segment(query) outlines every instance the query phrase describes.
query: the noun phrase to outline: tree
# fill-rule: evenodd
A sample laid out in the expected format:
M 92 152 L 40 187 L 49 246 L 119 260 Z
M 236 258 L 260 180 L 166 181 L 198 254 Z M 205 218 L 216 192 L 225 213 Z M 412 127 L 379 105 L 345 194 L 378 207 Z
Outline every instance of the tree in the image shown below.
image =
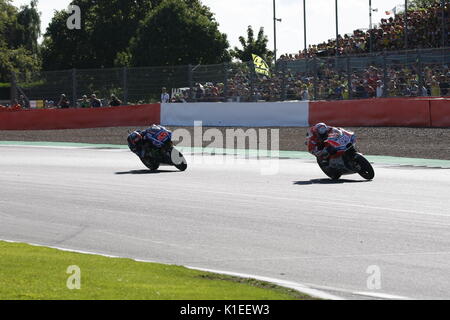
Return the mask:
M 44 69 L 49 70 L 77 68 L 89 68 L 114 67 L 117 61 L 123 61 L 122 56 L 124 51 L 128 49 L 130 39 L 136 34 L 139 24 L 155 5 L 159 4 L 162 0 L 131 0 L 127 1 L 119 0 L 102 1 L 90 0 L 75 0 L 70 4 L 79 6 L 82 13 L 81 21 L 82 25 L 80 30 L 69 30 L 65 24 L 70 14 L 65 11 L 56 12 L 44 36 L 43 47 L 43 63 Z
M 11 48 L 15 46 L 16 42 L 15 40 L 17 33 L 18 26 L 17 21 L 17 8 L 12 5 L 10 0 L 0 0 L 0 48 Z
M 22 6 L 20 10 L 17 15 L 17 21 L 19 25 L 19 30 L 18 34 L 17 39 L 18 44 L 24 46 L 24 48 L 35 54 L 39 53 L 38 52 L 38 38 L 40 37 L 41 33 L 40 29 L 41 25 L 40 15 L 37 9 L 37 0 L 32 0 L 29 5 Z
M 242 47 L 242 50 L 236 47 L 231 51 L 231 55 L 236 58 L 243 62 L 252 61 L 252 54 L 256 54 L 262 58 L 268 63 L 272 62 L 274 56 L 272 51 L 268 50 L 267 45 L 268 41 L 268 37 L 264 33 L 264 29 L 262 26 L 259 31 L 256 40 L 252 26 L 248 26 L 247 33 L 247 40 L 243 36 L 239 37 L 239 41 Z
M 209 8 L 201 4 L 199 0 L 163 0 L 145 19 L 139 29 L 136 36 L 131 43 L 130 52 L 132 64 L 136 66 L 153 66 L 199 64 L 215 64 L 230 60 L 230 56 L 227 50 L 229 46 L 226 35 L 218 31 L 218 24 Z
M 36 3 L 34 0 L 30 5 L 31 7 L 25 6 L 19 11 L 16 7 L 12 5 L 10 0 L 0 0 L 0 81 L 3 82 L 9 81 L 9 78 L 12 72 L 21 73 L 36 71 L 40 69 L 40 62 L 37 50 L 37 39 L 40 33 L 32 32 L 40 28 L 40 23 L 39 15 L 35 9 Z
M 12 72 L 18 74 L 29 75 L 40 70 L 41 66 L 40 60 L 37 59 L 35 55 L 32 54 L 27 50 L 23 47 L 15 49 L 10 49 L 0 48 L 0 82 L 6 82 L 10 81 L 10 77 Z

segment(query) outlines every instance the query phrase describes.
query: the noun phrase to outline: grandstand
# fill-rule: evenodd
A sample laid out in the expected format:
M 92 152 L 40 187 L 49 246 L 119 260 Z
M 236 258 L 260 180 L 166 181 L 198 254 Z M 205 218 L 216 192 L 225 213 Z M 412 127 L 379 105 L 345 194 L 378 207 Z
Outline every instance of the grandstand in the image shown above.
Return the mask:
M 283 54 L 278 60 L 283 61 L 299 60 L 307 58 L 328 56 L 361 54 L 386 50 L 391 51 L 446 47 L 450 42 L 450 33 L 448 28 L 450 9 L 450 4 L 447 0 L 444 7 L 439 0 L 436 3 L 427 8 L 412 10 L 408 10 L 407 14 L 403 11 L 385 19 L 381 19 L 380 23 L 371 29 L 357 29 L 351 34 L 347 34 L 343 36 L 339 35 L 339 46 L 336 52 L 336 39 L 331 39 L 317 45 L 310 45 L 307 50 L 301 50 L 296 54 Z

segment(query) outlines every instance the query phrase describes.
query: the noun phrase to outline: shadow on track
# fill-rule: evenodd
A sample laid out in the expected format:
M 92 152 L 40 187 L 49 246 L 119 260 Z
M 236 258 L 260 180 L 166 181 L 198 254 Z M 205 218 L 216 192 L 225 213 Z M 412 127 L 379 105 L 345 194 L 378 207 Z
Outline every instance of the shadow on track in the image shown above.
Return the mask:
M 297 185 L 304 185 L 323 184 L 335 184 L 354 183 L 359 183 L 370 182 L 367 180 L 350 180 L 346 179 L 334 180 L 323 178 L 325 179 L 313 179 L 306 181 L 296 181 L 292 184 Z
M 127 174 L 134 175 L 152 174 L 169 173 L 175 173 L 180 171 L 174 170 L 158 170 L 154 171 L 148 170 L 131 170 L 133 171 L 119 172 L 114 173 L 117 175 L 129 175 Z

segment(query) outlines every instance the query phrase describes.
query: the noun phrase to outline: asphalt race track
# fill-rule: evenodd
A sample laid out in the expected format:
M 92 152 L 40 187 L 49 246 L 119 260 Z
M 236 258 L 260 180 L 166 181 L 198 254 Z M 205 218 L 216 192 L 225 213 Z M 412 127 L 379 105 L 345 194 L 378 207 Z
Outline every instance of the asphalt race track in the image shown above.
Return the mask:
M 369 183 L 355 174 L 338 183 L 331 183 L 313 161 L 288 159 L 245 160 L 232 157 L 187 155 L 189 166 L 187 172 L 179 172 L 173 167 L 162 167 L 158 173 L 150 173 L 128 150 L 103 150 L 84 148 L 64 148 L 0 146 L 0 238 L 166 263 L 264 276 L 298 282 L 346 298 L 374 298 L 384 294 L 416 299 L 450 299 L 450 169 L 439 169 L 374 165 L 377 177 Z M 374 272 L 379 275 L 378 282 L 371 281 Z M 355 295 L 355 292 L 365 292 L 372 296 Z

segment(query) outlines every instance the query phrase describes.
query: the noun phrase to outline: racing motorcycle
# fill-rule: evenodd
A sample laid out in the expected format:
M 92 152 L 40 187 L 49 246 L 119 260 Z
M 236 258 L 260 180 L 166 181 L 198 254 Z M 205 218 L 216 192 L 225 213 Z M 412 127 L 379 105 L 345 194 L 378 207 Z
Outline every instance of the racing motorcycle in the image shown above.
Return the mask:
M 325 160 L 317 158 L 317 162 L 322 171 L 333 180 L 338 180 L 343 175 L 358 174 L 367 180 L 372 180 L 375 175 L 374 169 L 370 163 L 362 154 L 358 152 L 355 145 L 356 141 L 356 135 L 352 132 L 346 131 L 341 129 L 338 133 L 333 133 L 324 141 L 325 149 L 329 148 L 330 150 L 334 150 L 333 154 L 330 154 L 329 158 Z
M 142 162 L 146 167 L 152 171 L 156 171 L 160 166 L 161 164 L 175 166 L 179 170 L 184 172 L 187 168 L 187 162 L 182 153 L 175 148 L 172 141 L 172 132 L 168 131 L 163 128 L 160 131 L 155 133 L 151 139 L 155 141 L 161 147 L 157 148 L 153 147 L 150 141 L 145 142 L 143 146 L 143 155 L 139 157 Z

